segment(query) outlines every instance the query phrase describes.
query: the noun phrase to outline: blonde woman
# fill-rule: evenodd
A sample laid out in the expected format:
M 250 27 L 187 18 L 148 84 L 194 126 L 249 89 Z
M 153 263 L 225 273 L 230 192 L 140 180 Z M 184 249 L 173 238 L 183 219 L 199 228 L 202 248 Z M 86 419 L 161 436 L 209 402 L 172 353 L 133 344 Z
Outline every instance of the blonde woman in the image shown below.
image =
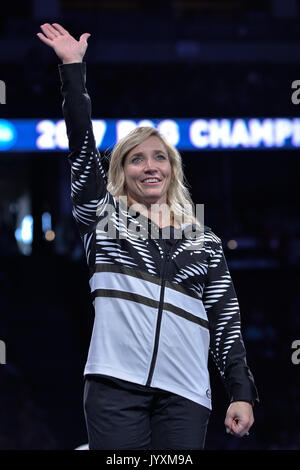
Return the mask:
M 44 43 L 53 48 L 62 63 L 59 67 L 63 99 L 63 112 L 66 123 L 70 149 L 69 160 L 72 166 L 72 181 L 71 194 L 74 214 L 83 241 L 90 273 L 90 285 L 95 313 L 94 325 L 85 370 L 84 408 L 90 449 L 203 449 L 211 410 L 210 378 L 207 365 L 209 350 L 228 394 L 229 404 L 225 420 L 225 428 L 227 432 L 240 437 L 247 434 L 254 421 L 252 406 L 258 397 L 252 374 L 246 362 L 246 354 L 240 328 L 240 315 L 238 302 L 219 238 L 207 227 L 195 218 L 193 204 L 185 184 L 180 155 L 156 129 L 149 127 L 137 128 L 119 141 L 112 150 L 108 179 L 102 165 L 102 159 L 95 144 L 91 120 L 91 104 L 86 88 L 86 64 L 83 60 L 90 34 L 85 32 L 77 42 L 61 25 L 45 23 L 37 35 Z

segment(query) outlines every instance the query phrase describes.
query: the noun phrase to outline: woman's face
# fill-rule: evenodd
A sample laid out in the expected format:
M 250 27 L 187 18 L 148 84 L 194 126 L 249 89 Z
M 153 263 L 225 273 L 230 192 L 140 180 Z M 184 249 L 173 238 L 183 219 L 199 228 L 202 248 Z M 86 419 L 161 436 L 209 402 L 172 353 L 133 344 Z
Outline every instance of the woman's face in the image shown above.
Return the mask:
M 172 170 L 167 151 L 162 141 L 156 136 L 151 136 L 143 142 L 132 149 L 127 155 L 124 162 L 124 170 L 127 189 L 127 196 L 132 203 L 136 202 L 147 205 L 155 203 L 160 204 L 167 202 L 167 193 L 170 183 Z

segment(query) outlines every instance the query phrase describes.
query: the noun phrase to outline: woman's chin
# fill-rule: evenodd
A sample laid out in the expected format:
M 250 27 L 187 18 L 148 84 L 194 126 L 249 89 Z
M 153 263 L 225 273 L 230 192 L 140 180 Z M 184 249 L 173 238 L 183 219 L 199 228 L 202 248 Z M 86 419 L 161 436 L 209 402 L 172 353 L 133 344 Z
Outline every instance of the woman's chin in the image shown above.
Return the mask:
M 145 204 L 150 204 L 161 203 L 165 202 L 165 196 L 159 193 L 151 193 L 149 192 L 148 194 L 144 194 L 142 197 L 142 202 Z
M 166 193 L 160 191 L 155 188 L 150 188 L 148 189 L 149 190 L 136 192 L 135 194 L 131 194 L 129 197 L 130 200 L 135 202 L 141 204 L 148 206 L 150 204 L 159 204 L 166 203 L 167 200 Z

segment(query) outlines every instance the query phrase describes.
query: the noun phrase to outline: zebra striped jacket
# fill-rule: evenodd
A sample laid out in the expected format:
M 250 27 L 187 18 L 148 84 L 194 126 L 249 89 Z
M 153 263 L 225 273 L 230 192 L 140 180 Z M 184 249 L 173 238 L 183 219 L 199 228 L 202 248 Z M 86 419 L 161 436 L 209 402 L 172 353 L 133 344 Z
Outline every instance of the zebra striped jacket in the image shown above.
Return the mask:
M 66 122 L 70 153 L 68 157 L 71 165 L 71 197 L 74 215 L 84 245 L 90 276 L 90 287 L 95 313 L 94 323 L 84 375 L 93 374 L 102 375 L 172 392 L 211 409 L 210 375 L 208 368 L 208 357 L 210 352 L 222 379 L 230 401 L 244 400 L 254 403 L 258 397 L 252 374 L 246 362 L 246 354 L 241 332 L 239 305 L 224 255 L 221 240 L 206 226 L 200 235 L 192 240 L 183 229 L 178 229 L 182 237 L 164 240 L 160 229 L 152 223 L 158 236 L 147 236 L 147 226 L 140 221 L 150 220 L 141 215 L 137 217 L 119 203 L 107 190 L 107 181 L 102 159 L 95 142 L 91 118 L 91 103 L 86 87 L 86 62 L 59 65 L 64 118 Z M 107 236 L 103 222 L 105 218 L 115 230 L 115 236 Z

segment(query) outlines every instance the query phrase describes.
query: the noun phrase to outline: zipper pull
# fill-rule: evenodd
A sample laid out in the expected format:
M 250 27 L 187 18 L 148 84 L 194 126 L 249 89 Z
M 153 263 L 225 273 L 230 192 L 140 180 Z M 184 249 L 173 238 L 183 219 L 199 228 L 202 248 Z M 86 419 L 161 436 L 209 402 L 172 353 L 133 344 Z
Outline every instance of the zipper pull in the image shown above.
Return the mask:
M 166 254 L 166 261 L 169 261 L 170 259 L 170 254 L 168 251 Z

